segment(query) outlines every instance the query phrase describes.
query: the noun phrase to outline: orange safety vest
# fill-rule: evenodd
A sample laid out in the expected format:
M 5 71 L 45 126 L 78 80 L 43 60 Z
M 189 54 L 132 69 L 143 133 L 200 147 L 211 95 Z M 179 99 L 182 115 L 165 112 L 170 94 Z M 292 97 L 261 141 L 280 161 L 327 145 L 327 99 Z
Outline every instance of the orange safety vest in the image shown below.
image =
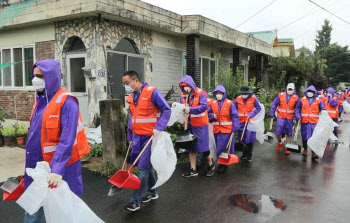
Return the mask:
M 345 94 L 344 96 L 343 92 L 339 98 L 337 94 L 335 94 L 335 98 L 336 96 L 339 104 L 339 106 L 343 105 L 343 101 L 345 100 Z
M 208 107 L 212 104 L 214 100 L 209 98 L 207 98 L 207 107 Z
M 199 114 L 190 114 L 190 120 L 191 126 L 196 127 L 198 127 L 208 125 L 209 121 L 207 109 L 205 111 Z M 198 88 L 196 88 L 195 92 L 194 99 L 190 99 L 189 103 L 190 105 L 190 107 L 198 107 L 200 103 L 200 97 L 204 92 L 202 89 Z M 182 104 L 186 104 L 185 99 L 186 98 L 182 97 Z
M 246 103 L 244 103 L 244 99 L 240 96 L 237 97 L 236 100 L 238 112 L 239 118 L 241 123 L 245 122 L 247 119 L 248 113 L 255 109 L 255 105 L 254 105 L 256 97 L 254 94 L 253 96 L 247 99 Z M 250 122 L 248 118 L 248 123 Z
M 133 95 L 129 94 L 126 101 L 129 103 L 132 120 L 132 132 L 141 135 L 153 135 L 153 130 L 160 116 L 159 109 L 152 103 L 151 99 L 153 91 L 156 89 L 148 85 L 146 85 L 142 90 L 140 94 L 137 106 L 135 106 L 134 101 Z
M 339 118 L 339 103 L 334 107 L 333 108 L 329 102 L 328 102 L 329 100 L 327 96 L 324 101 L 325 108 L 327 111 L 329 115 L 332 119 Z M 334 98 L 333 96 L 333 100 L 337 100 L 337 99 L 336 95 Z
M 302 105 L 301 112 L 301 123 L 307 123 L 309 122 L 315 124 L 317 123 L 319 119 L 319 115 L 320 111 L 319 109 L 320 99 L 315 99 L 309 106 L 309 101 L 307 97 L 304 96 L 301 100 Z
M 217 101 L 216 100 L 211 104 L 212 112 L 216 114 L 217 118 L 215 122 L 213 122 L 213 133 L 220 133 L 218 132 L 225 133 L 231 133 L 232 131 L 233 123 L 231 119 L 230 113 L 230 109 L 233 102 L 233 101 L 226 99 L 225 100 L 222 105 L 221 110 L 220 112 L 219 110 L 219 106 Z
M 294 119 L 295 113 L 295 106 L 297 102 L 298 98 L 298 96 L 293 94 L 294 95 L 291 95 L 289 100 L 287 103 L 286 94 L 285 92 L 281 92 L 278 96 L 280 101 L 280 103 L 277 109 L 278 113 L 278 117 L 283 119 L 287 118 L 288 119 Z
M 41 146 L 43 158 L 46 162 L 50 163 L 53 157 L 60 139 L 61 131 L 61 126 L 60 121 L 61 115 L 61 110 L 68 96 L 74 97 L 78 102 L 78 99 L 67 90 L 64 87 L 58 90 L 50 101 L 47 108 L 44 112 L 42 119 L 41 136 Z M 68 166 L 77 161 L 90 152 L 90 148 L 85 134 L 84 129 L 82 122 L 82 118 L 80 112 L 79 113 L 76 137 L 72 150 L 71 157 L 66 165 Z M 37 104 L 36 100 L 32 110 L 30 121 L 31 120 Z

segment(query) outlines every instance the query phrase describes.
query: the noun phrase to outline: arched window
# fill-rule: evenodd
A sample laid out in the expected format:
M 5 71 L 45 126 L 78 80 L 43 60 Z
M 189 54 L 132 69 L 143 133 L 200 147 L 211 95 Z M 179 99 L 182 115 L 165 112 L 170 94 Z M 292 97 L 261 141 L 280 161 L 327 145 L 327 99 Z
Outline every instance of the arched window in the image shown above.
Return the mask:
M 80 38 L 78 37 L 73 37 L 71 41 L 70 42 L 69 46 L 67 50 L 67 52 L 78 51 L 85 51 L 86 49 L 84 44 Z
M 116 51 L 130 53 L 135 54 L 139 54 L 139 53 L 136 47 L 134 42 L 131 40 L 127 39 L 123 38 L 125 39 L 121 39 L 113 50 Z

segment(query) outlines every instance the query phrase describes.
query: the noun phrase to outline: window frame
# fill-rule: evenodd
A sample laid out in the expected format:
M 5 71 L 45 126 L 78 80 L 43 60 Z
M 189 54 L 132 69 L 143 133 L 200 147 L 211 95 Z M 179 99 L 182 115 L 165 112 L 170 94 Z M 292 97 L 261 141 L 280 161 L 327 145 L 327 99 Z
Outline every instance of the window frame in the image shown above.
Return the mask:
M 14 80 L 15 80 L 14 73 L 14 65 L 10 65 L 11 75 L 11 86 L 4 86 L 4 76 L 2 71 L 1 74 L 1 81 L 0 90 L 23 90 L 34 91 L 34 90 L 33 86 L 26 86 L 25 72 L 24 49 L 28 48 L 32 48 L 33 50 L 33 64 L 37 63 L 36 62 L 35 45 L 35 43 L 32 43 L 28 44 L 17 45 L 5 46 L 0 46 L 1 61 L 0 62 L 2 65 L 3 61 L 3 57 L 2 52 L 4 50 L 10 50 L 11 54 L 11 59 L 10 63 L 16 62 L 14 61 L 14 57 L 13 50 L 17 48 L 21 48 L 22 50 L 22 68 L 23 86 L 19 87 L 13 86 L 15 85 Z
M 201 84 L 200 88 L 203 89 L 203 75 L 202 71 L 203 65 L 203 59 L 208 59 L 209 61 L 208 66 L 209 64 L 208 68 L 209 74 L 209 89 L 211 85 L 210 75 L 211 67 L 211 63 L 209 62 L 214 61 L 215 63 L 215 72 L 217 72 L 217 60 L 214 58 L 209 57 L 205 56 L 199 56 L 201 66 L 200 67 L 200 74 Z M 215 78 L 214 88 L 215 90 L 215 86 L 217 82 L 216 77 Z

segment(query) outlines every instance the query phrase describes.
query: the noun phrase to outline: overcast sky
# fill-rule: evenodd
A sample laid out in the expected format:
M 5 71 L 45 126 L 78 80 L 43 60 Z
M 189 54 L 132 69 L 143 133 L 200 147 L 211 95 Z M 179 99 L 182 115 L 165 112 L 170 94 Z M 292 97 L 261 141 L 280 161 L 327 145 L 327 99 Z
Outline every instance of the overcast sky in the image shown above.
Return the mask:
M 342 21 L 319 8 L 307 0 L 276 0 L 274 3 L 244 24 L 240 26 L 237 30 L 244 32 L 272 30 L 277 28 L 278 38 L 294 38 L 295 49 L 304 46 L 314 51 L 316 31 L 320 29 L 325 19 L 329 19 L 333 27 L 331 43 L 336 42 L 343 46 L 350 44 L 350 25 Z M 143 0 L 146 2 L 183 15 L 198 14 L 214 20 L 230 27 L 235 28 L 244 21 L 274 0 Z M 315 2 L 350 23 L 350 0 L 312 0 Z M 286 25 L 307 14 L 309 15 L 291 25 L 284 27 Z

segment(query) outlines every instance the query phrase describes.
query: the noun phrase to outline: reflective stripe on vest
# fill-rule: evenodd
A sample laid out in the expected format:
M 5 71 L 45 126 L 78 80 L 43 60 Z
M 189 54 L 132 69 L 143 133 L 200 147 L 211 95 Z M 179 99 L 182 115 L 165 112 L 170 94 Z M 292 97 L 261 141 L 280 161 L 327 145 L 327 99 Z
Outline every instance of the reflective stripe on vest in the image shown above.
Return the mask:
M 240 123 L 242 123 L 246 121 L 246 117 L 248 117 L 249 113 L 255 109 L 255 105 L 254 105 L 256 97 L 254 94 L 253 96 L 248 98 L 246 102 L 247 103 L 244 103 L 244 99 L 240 96 L 239 95 L 236 99 L 238 114 L 238 115 L 240 119 Z M 248 119 L 248 123 L 250 122 Z
M 50 163 L 53 157 L 57 147 L 60 141 L 61 129 L 60 116 L 61 118 L 61 109 L 65 102 L 68 96 L 74 97 L 78 103 L 78 99 L 64 88 L 58 90 L 50 101 L 47 107 L 44 112 L 42 119 L 41 134 L 41 145 L 43 157 L 46 162 Z M 84 129 L 82 122 L 81 114 L 79 112 L 78 117 L 77 130 L 74 144 L 73 145 L 70 159 L 67 163 L 67 167 L 68 166 L 77 161 L 90 152 L 89 145 L 85 134 Z M 33 115 L 37 104 L 35 101 L 33 108 L 32 115 Z
M 213 133 L 220 133 L 218 132 L 225 133 L 231 133 L 233 125 L 230 113 L 231 107 L 233 102 L 231 100 L 225 99 L 226 100 L 222 103 L 221 110 L 219 110 L 219 108 L 218 101 L 214 101 L 211 106 L 213 113 L 216 114 L 217 118 L 215 122 L 213 124 Z
M 288 118 L 286 119 L 294 119 L 294 111 L 298 97 L 297 95 L 291 95 L 289 101 L 287 101 L 286 94 L 285 92 L 282 92 L 278 94 L 279 102 L 280 100 L 277 110 L 277 117 L 278 117 L 282 119 Z
M 324 102 L 325 104 L 325 108 L 327 111 L 329 115 L 332 119 L 338 119 L 339 117 L 339 113 L 338 109 L 339 107 L 339 103 L 335 106 L 333 108 L 329 102 L 329 98 L 327 97 Z M 336 96 L 332 98 L 332 100 L 336 100 L 338 99 Z

